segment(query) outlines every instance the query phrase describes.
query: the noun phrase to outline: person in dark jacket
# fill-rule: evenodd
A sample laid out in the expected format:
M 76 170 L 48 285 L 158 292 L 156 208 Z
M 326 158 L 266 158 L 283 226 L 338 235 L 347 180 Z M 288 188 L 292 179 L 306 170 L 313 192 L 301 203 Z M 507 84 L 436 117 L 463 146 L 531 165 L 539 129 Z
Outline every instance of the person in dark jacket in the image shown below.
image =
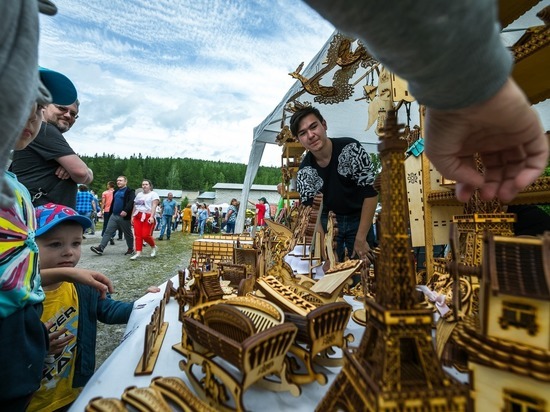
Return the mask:
M 100 245 L 91 247 L 91 250 L 98 255 L 102 255 L 106 247 L 117 230 L 121 231 L 124 235 L 128 248 L 125 255 L 132 255 L 134 252 L 134 238 L 131 223 L 131 216 L 134 205 L 135 191 L 127 186 L 127 178 L 124 176 L 118 176 L 116 183 L 118 188 L 114 191 L 111 209 L 112 213 L 101 241 Z

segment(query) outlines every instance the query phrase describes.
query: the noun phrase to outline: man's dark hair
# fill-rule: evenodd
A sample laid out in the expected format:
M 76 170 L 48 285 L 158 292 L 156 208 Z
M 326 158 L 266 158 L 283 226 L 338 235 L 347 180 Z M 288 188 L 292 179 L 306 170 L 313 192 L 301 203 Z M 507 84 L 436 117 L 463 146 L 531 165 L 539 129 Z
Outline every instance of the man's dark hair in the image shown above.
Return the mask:
M 111 188 L 115 188 L 116 185 L 115 182 L 111 181 L 110 180 L 107 184 L 107 186 Z
M 312 114 L 317 117 L 320 122 L 324 122 L 324 119 L 317 108 L 313 107 L 306 107 L 299 110 L 293 114 L 290 120 L 290 129 L 293 136 L 297 138 L 298 129 L 300 121 L 306 116 Z

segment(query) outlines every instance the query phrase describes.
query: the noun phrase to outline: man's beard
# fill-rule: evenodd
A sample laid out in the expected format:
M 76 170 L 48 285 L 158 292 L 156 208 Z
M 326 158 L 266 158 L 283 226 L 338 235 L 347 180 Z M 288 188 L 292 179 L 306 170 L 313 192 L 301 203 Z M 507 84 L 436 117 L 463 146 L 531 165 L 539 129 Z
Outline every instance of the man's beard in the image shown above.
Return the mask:
M 63 126 L 59 124 L 59 120 L 55 119 L 57 120 L 50 120 L 46 121 L 50 124 L 51 124 L 57 128 L 61 133 L 65 133 L 66 132 L 70 129 L 70 125 L 64 126 L 63 124 Z

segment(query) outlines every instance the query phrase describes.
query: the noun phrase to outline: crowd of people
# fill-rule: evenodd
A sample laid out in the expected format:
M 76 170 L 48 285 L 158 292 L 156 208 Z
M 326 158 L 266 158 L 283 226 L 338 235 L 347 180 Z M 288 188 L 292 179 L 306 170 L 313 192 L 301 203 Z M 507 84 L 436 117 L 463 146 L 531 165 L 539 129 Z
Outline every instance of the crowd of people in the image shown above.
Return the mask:
M 126 323 L 133 304 L 111 300 L 112 284 L 104 274 L 78 267 L 84 230 L 91 229 L 94 207 L 86 190 L 95 175 L 69 145 L 63 134 L 73 127 L 79 115 L 80 104 L 74 84 L 63 74 L 42 68 L 38 68 L 38 12 L 53 15 L 57 9 L 49 0 L 25 0 L 0 3 L 0 38 L 0 115 L 3 121 L 2 164 L 8 164 L 7 154 L 14 148 L 11 164 L 0 180 L 0 222 L 4 235 L 1 242 L 0 311 L 0 346 L 6 350 L 0 351 L 0 404 L 5 411 L 66 410 L 95 371 L 96 322 Z M 391 7 L 381 7 L 373 0 L 357 1 L 306 0 L 339 28 L 361 38 L 373 54 L 394 72 L 408 81 L 413 95 L 426 106 L 425 151 L 436 168 L 448 178 L 456 180 L 456 196 L 466 202 L 478 188 L 483 199 L 499 198 L 506 203 L 541 174 L 548 161 L 548 142 L 537 115 L 510 75 L 512 63 L 509 53 L 500 41 L 494 0 L 471 0 L 459 2 L 403 1 Z M 347 179 L 346 184 L 355 184 L 359 197 L 352 208 L 339 211 L 344 218 L 351 217 L 356 237 L 341 240 L 359 257 L 370 260 L 370 250 L 364 238 L 372 220 L 371 199 L 375 197 L 369 166 L 345 176 L 330 161 L 350 149 L 361 160 L 365 159 L 353 139 L 340 142 L 327 138 L 327 123 L 319 112 L 313 111 L 291 119 L 291 129 L 311 154 L 299 171 L 304 179 L 298 182 L 303 200 L 307 202 L 314 191 L 307 177 L 313 175 Z M 116 234 L 124 235 L 131 259 L 137 259 L 144 241 L 156 255 L 156 244 L 151 235 L 159 216 L 164 223 L 159 239 L 169 239 L 177 206 L 159 201 L 149 180 L 143 180 L 140 195 L 128 186 L 126 176 L 119 176 L 114 185 L 109 182 L 100 202 L 105 222 L 101 243 L 91 250 L 101 256 Z M 203 234 L 210 211 L 205 204 L 184 207 L 183 227 Z M 240 203 L 234 198 L 224 216 L 217 215 L 222 230 L 233 234 Z M 351 189 L 321 184 L 320 188 L 329 197 Z M 485 172 L 480 174 L 473 157 L 479 153 Z

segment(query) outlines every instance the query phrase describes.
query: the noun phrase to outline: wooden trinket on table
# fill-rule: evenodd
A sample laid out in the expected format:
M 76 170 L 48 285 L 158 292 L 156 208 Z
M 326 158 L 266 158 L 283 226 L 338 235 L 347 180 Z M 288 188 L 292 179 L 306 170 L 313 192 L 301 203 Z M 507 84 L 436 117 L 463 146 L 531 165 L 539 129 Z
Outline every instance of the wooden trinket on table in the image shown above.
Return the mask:
M 135 375 L 147 375 L 152 374 L 154 368 L 165 336 L 168 328 L 168 322 L 164 322 L 165 299 L 163 299 L 155 309 L 150 322 L 145 328 L 145 334 L 143 354 L 134 372 Z
M 226 301 L 208 302 L 197 306 L 186 312 L 183 318 L 182 339 L 181 343 L 172 347 L 186 358 L 179 363 L 195 389 L 205 401 L 218 409 L 244 411 L 243 394 L 254 383 L 275 391 L 288 391 L 296 397 L 301 393 L 299 386 L 287 381 L 287 366 L 286 355 L 295 338 L 297 331 L 296 326 L 284 322 L 284 316 L 281 310 L 269 302 L 253 297 L 237 297 Z M 239 374 L 235 376 L 225 362 L 237 368 Z M 275 374 L 280 380 L 266 379 Z M 197 368 L 206 374 L 197 374 Z M 224 361 L 219 363 L 218 357 Z M 233 399 L 226 398 L 229 394 Z M 231 401 L 235 407 L 230 407 Z

